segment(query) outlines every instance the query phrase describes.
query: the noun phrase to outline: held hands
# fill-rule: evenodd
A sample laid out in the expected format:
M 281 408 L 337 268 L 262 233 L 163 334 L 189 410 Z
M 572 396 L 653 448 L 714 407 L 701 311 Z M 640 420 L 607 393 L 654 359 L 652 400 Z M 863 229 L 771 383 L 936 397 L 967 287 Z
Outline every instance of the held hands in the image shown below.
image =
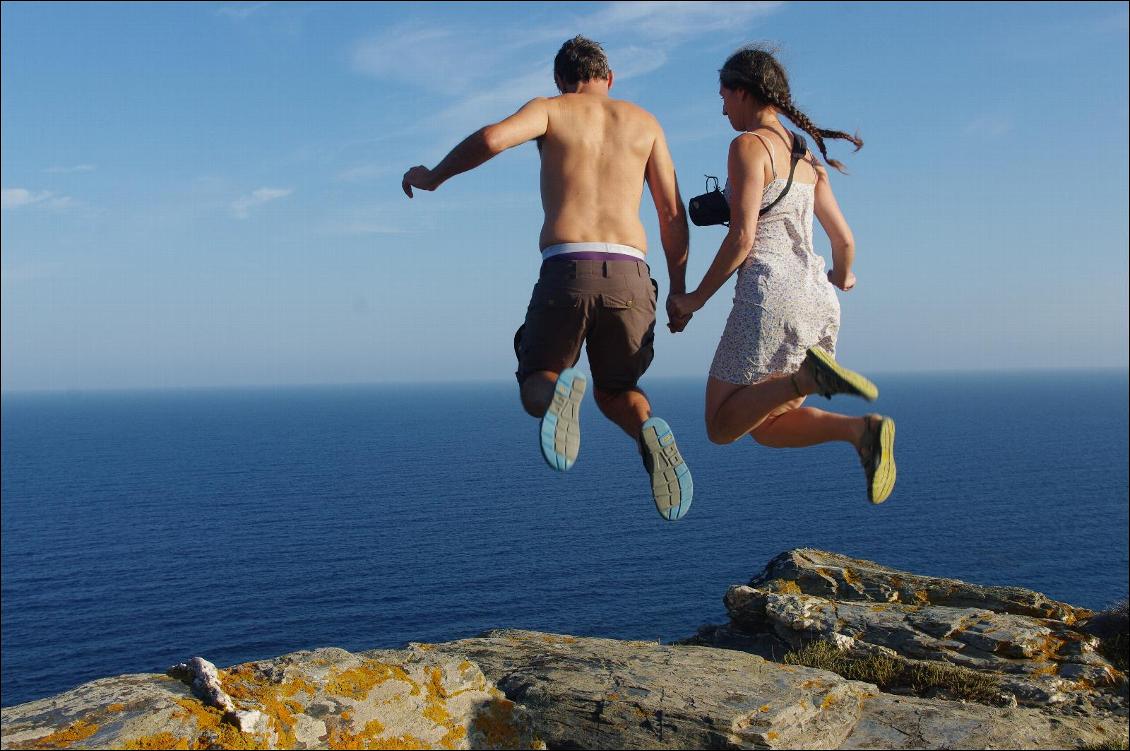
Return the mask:
M 701 309 L 702 305 L 693 294 L 670 293 L 667 299 L 666 306 L 669 319 L 668 327 L 674 334 L 683 331 L 696 311 Z
M 827 272 L 828 279 L 834 286 L 844 291 L 849 291 L 856 285 L 856 276 L 850 271 L 841 271 L 835 267 Z
M 412 188 L 417 188 L 428 191 L 433 191 L 438 187 L 439 183 L 435 179 L 431 170 L 421 164 L 408 170 L 404 175 L 402 182 L 402 189 L 409 198 L 413 197 Z

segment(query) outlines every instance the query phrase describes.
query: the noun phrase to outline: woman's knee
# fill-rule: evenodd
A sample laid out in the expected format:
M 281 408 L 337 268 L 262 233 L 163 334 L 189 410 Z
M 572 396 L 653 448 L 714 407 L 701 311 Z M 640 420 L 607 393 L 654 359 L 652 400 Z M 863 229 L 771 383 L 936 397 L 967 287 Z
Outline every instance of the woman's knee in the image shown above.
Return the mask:
M 708 416 L 705 421 L 706 432 L 709 440 L 716 445 L 727 445 L 734 442 L 737 438 L 726 434 L 716 416 Z

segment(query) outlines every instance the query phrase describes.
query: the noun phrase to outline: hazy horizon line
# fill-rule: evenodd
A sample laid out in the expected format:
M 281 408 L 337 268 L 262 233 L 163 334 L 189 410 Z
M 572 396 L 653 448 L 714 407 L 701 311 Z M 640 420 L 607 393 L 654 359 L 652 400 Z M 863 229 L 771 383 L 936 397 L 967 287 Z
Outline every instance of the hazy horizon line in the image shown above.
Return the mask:
M 172 386 L 112 386 L 0 389 L 0 396 L 96 393 L 156 392 L 268 390 L 365 387 L 406 387 L 460 385 L 517 385 L 513 377 L 505 378 L 489 377 L 440 380 L 425 379 L 287 383 L 262 383 L 208 384 Z M 1130 366 L 1059 366 L 1055 367 L 1017 367 L 986 369 L 937 369 L 875 370 L 867 372 L 877 377 L 934 376 L 1006 375 L 1068 373 L 1123 373 L 1130 377 Z M 705 381 L 705 376 L 693 375 L 648 377 L 649 382 Z

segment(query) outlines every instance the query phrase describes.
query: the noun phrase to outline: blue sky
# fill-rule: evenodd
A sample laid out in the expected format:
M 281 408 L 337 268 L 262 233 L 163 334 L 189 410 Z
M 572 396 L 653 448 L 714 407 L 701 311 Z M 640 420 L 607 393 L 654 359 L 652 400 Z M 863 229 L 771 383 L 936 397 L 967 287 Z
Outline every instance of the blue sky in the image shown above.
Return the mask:
M 509 379 L 514 368 L 510 337 L 522 318 L 538 268 L 537 150 L 525 144 L 409 203 L 399 191 L 400 174 L 417 162 L 432 165 L 461 138 L 539 95 L 553 95 L 551 60 L 563 40 L 579 32 L 604 43 L 617 77 L 613 93 L 650 109 L 666 129 L 685 198 L 703 190 L 703 173 L 722 174 L 731 132 L 721 113 L 715 72 L 730 51 L 748 41 L 774 41 L 791 75 L 794 98 L 820 126 L 860 132 L 867 144 L 858 154 L 834 141 L 829 152 L 850 167 L 833 182 L 857 240 L 857 289 L 842 296 L 841 360 L 865 372 L 1128 366 L 1127 4 L 998 4 L 583 3 L 461 4 L 2 4 L 2 386 L 4 390 Z M 660 326 L 652 376 L 704 376 L 730 305 L 725 290 L 677 337 Z M 699 280 L 722 239 L 719 228 L 692 228 L 690 279 Z M 667 291 L 653 208 L 645 195 L 642 211 L 654 255 L 653 274 Z

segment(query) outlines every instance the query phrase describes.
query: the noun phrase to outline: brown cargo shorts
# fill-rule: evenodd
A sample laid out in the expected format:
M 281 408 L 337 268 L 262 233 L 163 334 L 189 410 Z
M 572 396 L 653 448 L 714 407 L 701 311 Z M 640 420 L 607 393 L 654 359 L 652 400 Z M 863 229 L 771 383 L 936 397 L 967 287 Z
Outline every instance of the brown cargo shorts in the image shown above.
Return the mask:
M 652 362 L 658 288 L 645 262 L 629 260 L 546 260 L 542 265 L 539 279 L 534 288 L 524 323 L 515 334 L 514 345 L 519 364 L 516 375 L 520 384 L 530 373 L 541 370 L 559 372 L 577 363 L 584 342 L 595 387 L 607 391 L 621 391 L 633 388 Z

